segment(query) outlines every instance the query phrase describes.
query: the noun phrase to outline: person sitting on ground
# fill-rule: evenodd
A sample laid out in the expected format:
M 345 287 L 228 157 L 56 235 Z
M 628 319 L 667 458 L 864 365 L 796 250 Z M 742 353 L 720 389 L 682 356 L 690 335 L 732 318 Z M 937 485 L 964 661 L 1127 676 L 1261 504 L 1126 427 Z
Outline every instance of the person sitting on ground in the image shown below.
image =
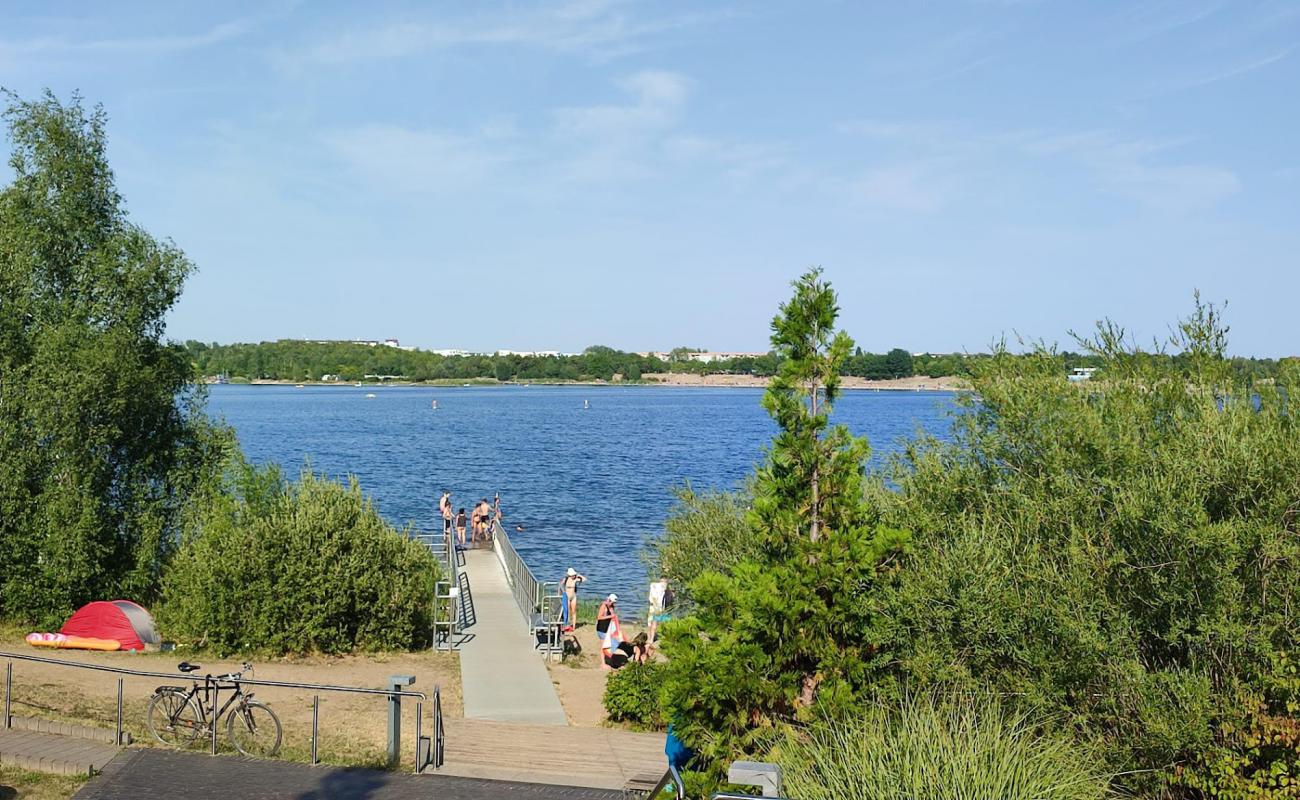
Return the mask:
M 650 646 L 646 632 L 641 632 L 631 641 L 621 642 L 612 654 L 613 658 L 617 660 L 622 655 L 622 663 L 613 666 L 617 667 L 630 663 L 646 664 L 650 656 Z
M 570 567 L 560 585 L 563 599 L 562 612 L 562 620 L 565 624 L 564 631 L 571 632 L 575 629 L 577 618 L 578 586 L 586 580 L 585 576 L 578 573 L 574 568 Z
M 466 524 L 467 520 L 465 508 L 461 507 L 455 519 L 455 528 L 458 541 L 462 548 L 466 543 Z

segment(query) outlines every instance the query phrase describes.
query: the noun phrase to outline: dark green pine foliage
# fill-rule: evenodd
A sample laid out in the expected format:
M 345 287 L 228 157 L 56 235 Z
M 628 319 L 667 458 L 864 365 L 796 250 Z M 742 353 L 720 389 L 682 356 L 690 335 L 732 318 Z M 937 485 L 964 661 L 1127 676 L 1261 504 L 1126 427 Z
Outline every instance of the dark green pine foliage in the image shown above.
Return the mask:
M 193 266 L 173 244 L 156 240 L 128 220 L 106 158 L 105 114 L 99 108 L 87 114 L 76 97 L 66 106 L 49 94 L 29 103 L 9 94 L 5 117 L 11 148 L 12 183 L 0 190 L 0 615 L 53 625 L 84 601 L 122 596 L 148 601 L 156 591 L 186 489 L 213 460 L 210 451 L 222 445 L 207 432 L 197 405 L 202 398 L 188 389 L 192 366 L 182 350 L 161 342 L 165 318 Z
M 781 429 L 754 481 L 754 501 L 746 520 L 762 543 L 761 555 L 744 560 L 727 574 L 704 573 L 688 587 L 697 609 L 689 618 L 665 626 L 664 649 L 669 659 L 665 680 L 666 703 L 676 731 L 702 754 L 705 766 L 719 772 L 732 759 L 753 751 L 779 724 L 843 712 L 856 703 L 878 659 L 873 589 L 892 574 L 890 557 L 903 548 L 907 534 L 878 526 L 863 498 L 863 470 L 870 446 L 841 426 L 830 426 L 828 417 L 837 394 L 841 367 L 854 348 L 850 336 L 833 328 L 838 312 L 835 293 L 815 269 L 794 282 L 795 294 L 773 321 L 772 347 L 784 359 L 762 402 Z

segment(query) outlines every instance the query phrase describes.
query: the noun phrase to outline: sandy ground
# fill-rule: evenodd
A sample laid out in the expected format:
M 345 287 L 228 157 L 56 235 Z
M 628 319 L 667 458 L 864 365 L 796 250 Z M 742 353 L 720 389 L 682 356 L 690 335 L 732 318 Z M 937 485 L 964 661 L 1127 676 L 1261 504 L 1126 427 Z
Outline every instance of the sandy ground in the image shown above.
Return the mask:
M 431 698 L 425 709 L 424 734 L 429 735 L 434 685 L 440 686 L 444 716 L 462 715 L 458 660 L 455 655 L 424 652 L 254 661 L 256 679 L 374 688 L 383 688 L 389 675 L 410 674 L 418 679 L 410 689 L 426 693 Z M 110 728 L 115 724 L 116 674 L 13 659 L 13 715 L 51 718 Z M 144 713 L 154 688 L 163 684 L 189 684 L 174 667 L 185 659 L 202 665 L 201 673 L 220 674 L 241 667 L 238 661 L 222 660 L 180 650 L 168 653 L 49 651 L 32 647 L 13 635 L 0 637 L 0 650 L 11 653 L 42 656 L 71 662 L 106 665 L 175 675 L 174 679 L 151 677 L 126 677 L 124 687 L 126 727 L 139 742 L 149 740 Z M 321 692 L 320 709 L 320 752 L 322 760 L 357 764 L 380 763 L 386 744 L 386 700 L 383 696 Z M 284 755 L 305 760 L 310 750 L 312 690 L 255 687 L 256 696 L 271 705 L 285 726 Z M 414 701 L 407 700 L 403 709 L 403 750 L 413 750 L 415 730 Z M 411 760 L 414 753 L 403 753 L 404 760 Z
M 574 634 L 583 649 L 580 655 L 566 657 L 563 662 L 556 660 L 548 662 L 548 669 L 571 726 L 601 726 L 607 724 L 603 698 L 606 680 L 612 672 L 601 669 L 599 642 L 596 636 L 594 624 L 584 623 L 579 625 Z M 639 626 L 624 622 L 622 627 L 626 636 L 631 639 L 644 629 Z

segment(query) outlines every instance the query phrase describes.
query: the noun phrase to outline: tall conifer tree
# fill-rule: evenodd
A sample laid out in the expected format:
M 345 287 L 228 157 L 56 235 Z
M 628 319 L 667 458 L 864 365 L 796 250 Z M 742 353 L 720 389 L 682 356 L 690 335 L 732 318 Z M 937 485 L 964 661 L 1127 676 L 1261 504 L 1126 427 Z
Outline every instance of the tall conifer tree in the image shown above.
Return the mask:
M 890 556 L 906 543 L 906 533 L 879 527 L 864 499 L 862 479 L 869 443 L 828 422 L 844 361 L 854 350 L 850 336 L 834 328 L 838 312 L 836 294 L 815 268 L 794 282 L 794 294 L 773 321 L 772 348 L 784 359 L 762 402 L 780 429 L 754 483 L 754 504 L 747 521 L 762 544 L 762 556 L 742 562 L 728 574 L 706 573 L 689 587 L 698 607 L 690 617 L 667 627 L 664 651 L 670 656 L 665 698 L 677 731 L 716 768 L 741 755 L 775 726 L 851 707 L 866 684 L 876 657 L 872 588 L 889 569 Z

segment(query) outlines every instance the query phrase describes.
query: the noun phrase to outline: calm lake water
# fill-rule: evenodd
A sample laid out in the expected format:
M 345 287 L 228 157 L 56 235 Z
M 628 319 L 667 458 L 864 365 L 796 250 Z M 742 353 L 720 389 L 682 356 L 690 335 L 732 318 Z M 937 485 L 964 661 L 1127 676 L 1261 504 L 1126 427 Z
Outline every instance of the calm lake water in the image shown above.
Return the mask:
M 501 493 L 504 520 L 519 550 L 541 580 L 557 580 L 570 564 L 590 578 L 583 591 L 590 596 L 611 591 L 634 599 L 644 596 L 645 568 L 640 556 L 644 543 L 659 532 L 671 502 L 670 487 L 688 481 L 696 488 L 730 489 L 742 482 L 762 456 L 776 428 L 760 405 L 761 390 L 651 387 L 310 387 L 229 385 L 210 387 L 209 412 L 235 427 L 245 453 L 256 463 L 279 462 L 292 474 L 305 464 L 336 478 L 354 474 L 385 517 L 400 527 L 410 522 L 423 531 L 440 529 L 436 506 L 439 490 L 451 489 L 455 508 L 470 508 L 477 499 Z M 837 402 L 833 420 L 870 439 L 876 463 L 921 429 L 941 436 L 948 430 L 953 395 L 938 393 L 848 391 Z

